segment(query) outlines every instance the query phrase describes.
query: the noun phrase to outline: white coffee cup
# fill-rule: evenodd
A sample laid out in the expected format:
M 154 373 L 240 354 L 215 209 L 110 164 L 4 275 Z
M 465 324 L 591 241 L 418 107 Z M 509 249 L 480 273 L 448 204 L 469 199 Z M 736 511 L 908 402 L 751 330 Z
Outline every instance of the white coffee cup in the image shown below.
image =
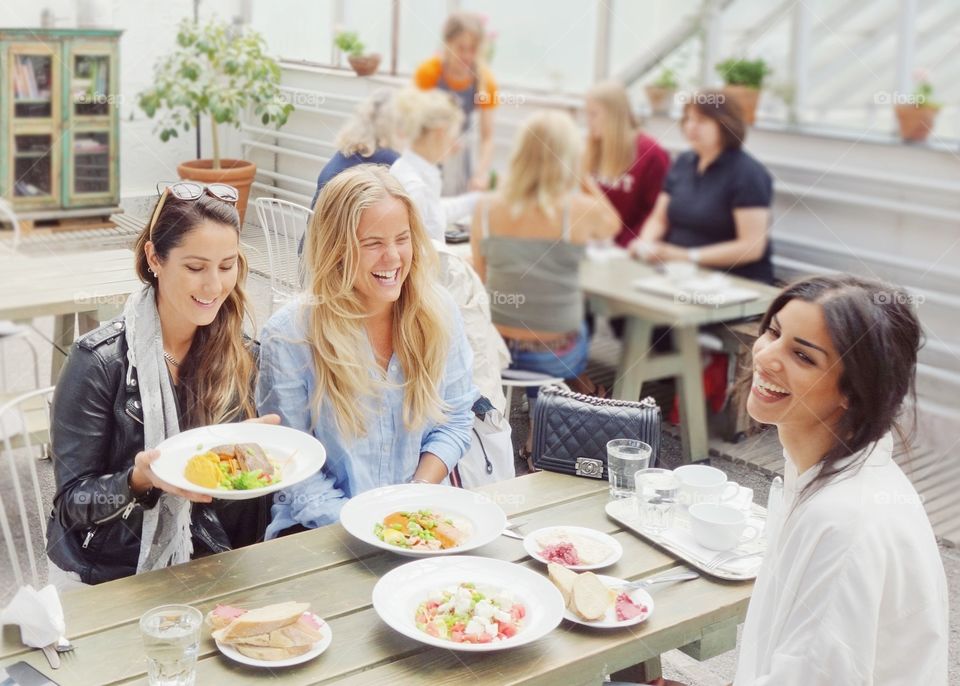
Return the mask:
M 722 470 L 706 465 L 684 465 L 673 470 L 681 485 L 681 490 L 679 498 L 680 503 L 687 506 L 699 503 L 719 503 L 728 501 L 736 498 L 740 490 L 739 485 L 735 482 L 728 481 L 726 475 Z
M 697 543 L 706 548 L 717 551 L 728 551 L 759 536 L 759 529 L 747 525 L 747 517 L 745 513 L 729 505 L 705 503 L 690 505 L 689 512 L 692 533 Z

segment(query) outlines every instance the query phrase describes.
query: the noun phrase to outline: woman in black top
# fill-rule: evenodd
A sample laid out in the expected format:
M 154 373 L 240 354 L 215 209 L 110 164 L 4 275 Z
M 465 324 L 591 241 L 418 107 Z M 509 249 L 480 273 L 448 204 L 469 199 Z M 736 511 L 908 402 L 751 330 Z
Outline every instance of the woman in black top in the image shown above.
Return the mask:
M 653 211 L 644 224 L 639 237 L 630 244 L 631 254 L 650 262 L 687 261 L 765 283 L 773 283 L 773 273 L 768 232 L 772 194 L 772 178 L 763 165 L 742 149 L 745 127 L 739 107 L 718 90 L 696 93 L 684 109 L 683 132 L 693 149 L 678 156 L 672 165 Z

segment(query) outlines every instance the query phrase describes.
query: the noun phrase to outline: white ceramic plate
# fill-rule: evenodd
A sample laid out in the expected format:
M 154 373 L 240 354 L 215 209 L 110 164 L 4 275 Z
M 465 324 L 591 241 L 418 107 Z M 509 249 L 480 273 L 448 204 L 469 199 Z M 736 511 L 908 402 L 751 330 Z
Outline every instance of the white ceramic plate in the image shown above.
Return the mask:
M 410 557 L 422 557 L 460 554 L 480 547 L 497 539 L 506 527 L 506 516 L 501 508 L 484 494 L 450 486 L 427 484 L 401 484 L 366 491 L 350 499 L 340 512 L 340 522 L 347 531 L 356 538 L 379 548 Z M 468 531 L 468 538 L 459 546 L 445 550 L 417 550 L 402 548 L 383 542 L 374 533 L 375 525 L 382 522 L 387 515 L 400 511 L 414 511 L 424 509 L 451 517 L 456 525 L 461 526 Z
M 584 620 L 567 607 L 564 612 L 564 618 L 572 622 L 595 628 L 620 628 L 632 626 L 646 621 L 654 612 L 654 601 L 648 592 L 641 588 L 630 591 L 628 595 L 636 603 L 647 607 L 647 612 L 625 621 L 617 621 L 615 607 L 612 601 L 603 620 L 591 621 Z M 618 578 L 601 575 L 596 576 L 607 588 L 615 588 L 629 582 Z
M 564 611 L 564 602 L 559 590 L 544 576 L 524 566 L 495 559 L 472 556 L 453 556 L 449 557 L 421 559 L 399 566 L 381 577 L 373 590 L 372 601 L 375 610 L 386 624 L 403 635 L 428 645 L 459 651 L 480 652 L 502 650 L 530 643 L 546 635 L 560 624 Z M 457 643 L 431 636 L 417 628 L 415 621 L 416 608 L 434 592 L 463 582 L 474 582 L 482 588 L 509 590 L 517 601 L 525 606 L 526 615 L 515 636 L 511 638 L 484 644 Z
M 249 657 L 236 650 L 233 646 L 216 641 L 217 648 L 227 657 L 235 661 L 249 666 L 269 668 L 286 667 L 300 664 L 312 660 L 324 652 L 332 642 L 332 630 L 329 624 L 313 613 L 308 613 L 320 624 L 323 638 L 315 644 L 311 650 L 301 655 L 282 660 L 260 660 Z
M 287 427 L 254 423 L 234 423 L 200 427 L 183 432 L 165 440 L 157 448 L 162 454 L 151 467 L 158 477 L 170 484 L 186 490 L 222 499 L 235 500 L 251 499 L 286 488 L 303 480 L 317 472 L 325 462 L 325 450 L 323 445 L 310 434 Z M 191 457 L 210 448 L 227 443 L 258 443 L 280 468 L 281 480 L 269 486 L 248 490 L 229 490 L 205 488 L 192 483 L 184 477 L 185 466 Z
M 623 555 L 623 548 L 616 539 L 602 532 L 584 527 L 570 526 L 554 526 L 539 529 L 527 535 L 523 541 L 524 548 L 529 555 L 546 565 L 549 561 L 542 557 L 540 553 L 542 547 L 539 543 L 538 539 L 549 534 L 564 531 L 579 537 L 588 538 L 608 548 L 610 552 L 608 556 L 601 561 L 593 564 L 563 565 L 574 571 L 584 571 L 600 569 L 616 563 Z

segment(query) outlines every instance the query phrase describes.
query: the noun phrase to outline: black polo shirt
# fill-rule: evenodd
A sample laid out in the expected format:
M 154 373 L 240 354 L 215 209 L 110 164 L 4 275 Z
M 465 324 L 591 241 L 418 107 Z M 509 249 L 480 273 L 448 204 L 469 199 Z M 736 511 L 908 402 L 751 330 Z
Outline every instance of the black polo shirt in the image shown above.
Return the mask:
M 670 196 L 667 214 L 669 226 L 666 241 L 682 247 L 701 247 L 735 239 L 737 235 L 733 212 L 737 208 L 770 207 L 772 200 L 772 177 L 761 163 L 741 149 L 726 149 L 701 175 L 697 170 L 699 156 L 690 150 L 678 156 L 669 171 L 662 190 Z M 767 283 L 774 282 L 769 238 L 761 260 L 729 270 L 731 274 Z

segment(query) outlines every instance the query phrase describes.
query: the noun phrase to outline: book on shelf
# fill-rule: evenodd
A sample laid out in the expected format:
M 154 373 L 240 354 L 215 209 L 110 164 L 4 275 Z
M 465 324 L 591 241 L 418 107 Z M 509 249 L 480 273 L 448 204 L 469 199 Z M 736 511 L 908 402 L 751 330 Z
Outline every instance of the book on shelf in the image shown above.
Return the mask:
M 41 89 L 38 84 L 33 60 L 18 55 L 14 70 L 14 94 L 16 100 L 37 100 L 50 98 L 50 88 L 45 88 Z

